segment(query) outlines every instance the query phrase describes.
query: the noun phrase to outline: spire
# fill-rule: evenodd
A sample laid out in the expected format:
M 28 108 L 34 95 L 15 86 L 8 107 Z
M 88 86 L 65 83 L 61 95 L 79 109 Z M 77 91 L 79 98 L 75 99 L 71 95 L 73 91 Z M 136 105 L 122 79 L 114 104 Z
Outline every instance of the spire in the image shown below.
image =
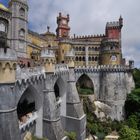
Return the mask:
M 47 32 L 50 32 L 50 26 L 47 26 Z
M 121 15 L 120 14 L 119 23 L 120 27 L 124 26 L 123 25 L 123 19 Z

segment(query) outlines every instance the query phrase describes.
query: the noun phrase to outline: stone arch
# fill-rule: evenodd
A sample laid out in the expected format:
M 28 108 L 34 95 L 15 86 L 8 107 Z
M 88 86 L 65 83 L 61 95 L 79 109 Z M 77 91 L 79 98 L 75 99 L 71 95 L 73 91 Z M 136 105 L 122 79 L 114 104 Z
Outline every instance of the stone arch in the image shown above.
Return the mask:
M 63 81 L 66 81 L 61 77 L 60 77 L 55 81 L 54 86 L 54 91 L 56 99 L 57 102 L 61 102 L 60 115 L 62 116 L 66 116 L 66 97 L 67 87 L 67 83 Z
M 76 88 L 77 86 L 78 93 L 82 95 L 82 94 L 86 95 L 90 94 L 94 94 L 94 85 L 93 81 L 87 74 L 83 73 L 78 79 L 76 83 Z
M 21 131 L 21 133 L 24 133 L 26 131 L 30 131 L 34 130 L 35 135 L 42 137 L 42 131 L 43 121 L 42 123 L 43 115 L 43 99 L 39 93 L 38 92 L 38 91 L 34 86 L 30 85 L 24 89 L 21 94 L 17 103 L 17 112 L 19 123 L 19 127 Z

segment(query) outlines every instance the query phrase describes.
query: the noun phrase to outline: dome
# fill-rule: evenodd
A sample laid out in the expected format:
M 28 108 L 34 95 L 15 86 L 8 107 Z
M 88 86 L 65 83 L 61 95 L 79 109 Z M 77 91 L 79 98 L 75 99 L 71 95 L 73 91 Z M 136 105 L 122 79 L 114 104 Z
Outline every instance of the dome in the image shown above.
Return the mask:
M 1 3 L 0 4 L 0 9 L 4 11 L 8 11 L 10 10 Z

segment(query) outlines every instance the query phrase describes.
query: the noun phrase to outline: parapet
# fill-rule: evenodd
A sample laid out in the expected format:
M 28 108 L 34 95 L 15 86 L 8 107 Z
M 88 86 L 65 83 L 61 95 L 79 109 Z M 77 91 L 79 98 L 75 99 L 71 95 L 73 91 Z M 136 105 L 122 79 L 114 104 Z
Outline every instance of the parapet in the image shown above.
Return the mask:
M 95 72 L 126 72 L 131 71 L 131 67 L 127 66 L 119 65 L 98 65 L 94 66 L 90 66 L 84 67 L 86 66 L 80 67 L 82 66 L 76 67 L 75 68 L 75 72 L 78 73 L 82 73 L 80 72 L 84 73 L 88 73 L 92 72 L 90 73 Z
M 4 49 L 5 48 L 0 48 L 0 61 L 17 61 L 17 56 L 16 51 L 15 51 L 10 48 L 6 48 L 6 53 Z
M 55 58 L 55 55 L 53 51 L 52 50 L 44 49 L 41 51 L 41 58 Z

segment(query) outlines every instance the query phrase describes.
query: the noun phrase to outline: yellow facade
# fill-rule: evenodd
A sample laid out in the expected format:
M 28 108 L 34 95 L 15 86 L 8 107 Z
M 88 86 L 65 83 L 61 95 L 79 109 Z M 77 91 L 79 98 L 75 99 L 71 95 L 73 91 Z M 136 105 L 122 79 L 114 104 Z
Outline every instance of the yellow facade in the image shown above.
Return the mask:
M 16 68 L 17 62 L 15 61 L 1 61 L 0 64 L 0 83 L 14 83 L 16 80 Z
M 73 46 L 69 43 L 64 42 L 60 42 L 59 45 L 59 54 L 58 59 L 59 63 L 66 61 L 65 60 L 65 54 L 70 51 L 70 50 L 72 47 Z

